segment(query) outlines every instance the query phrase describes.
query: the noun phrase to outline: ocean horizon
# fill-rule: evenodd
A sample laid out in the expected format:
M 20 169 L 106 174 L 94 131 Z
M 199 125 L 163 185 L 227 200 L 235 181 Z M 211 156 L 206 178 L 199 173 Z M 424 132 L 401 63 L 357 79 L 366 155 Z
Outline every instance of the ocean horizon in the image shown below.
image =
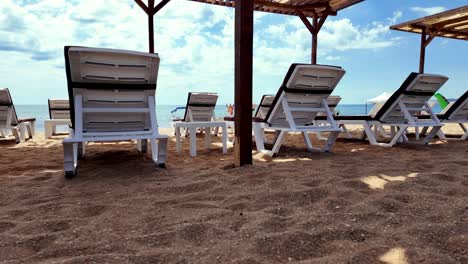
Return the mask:
M 21 118 L 36 117 L 36 131 L 44 131 L 44 120 L 49 119 L 48 105 L 15 105 L 18 117 Z M 177 107 L 183 107 L 186 105 L 157 105 L 156 111 L 158 122 L 160 128 L 170 128 L 170 123 L 173 118 L 183 116 L 185 110 L 181 109 L 174 113 L 170 113 Z M 339 104 L 336 109 L 342 115 L 363 115 L 370 111 L 372 104 L 362 104 Z M 217 105 L 215 109 L 215 114 L 216 118 L 227 116 L 226 105 Z M 440 111 L 438 104 L 434 109 L 437 113 Z M 65 131 L 67 127 L 63 127 L 58 131 Z

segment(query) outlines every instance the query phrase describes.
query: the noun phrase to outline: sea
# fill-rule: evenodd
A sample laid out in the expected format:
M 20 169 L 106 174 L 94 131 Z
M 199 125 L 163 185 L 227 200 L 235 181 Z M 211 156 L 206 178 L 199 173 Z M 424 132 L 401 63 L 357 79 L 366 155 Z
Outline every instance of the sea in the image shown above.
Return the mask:
M 36 117 L 36 131 L 44 131 L 44 120 L 49 119 L 48 105 L 15 105 L 18 117 L 21 118 Z M 184 114 L 184 109 L 180 109 L 172 113 L 170 113 L 178 107 L 184 107 L 184 105 L 157 105 L 156 113 L 157 115 L 159 127 L 164 128 L 170 128 L 170 121 L 176 117 L 182 117 Z M 368 113 L 372 107 L 371 103 L 366 106 L 365 104 L 339 104 L 336 109 L 340 115 L 362 115 Z M 215 112 L 216 118 L 227 116 L 226 105 L 216 105 Z M 65 127 L 59 128 L 59 132 L 64 132 L 68 128 Z M 434 109 L 436 113 L 440 111 L 440 109 L 437 104 Z

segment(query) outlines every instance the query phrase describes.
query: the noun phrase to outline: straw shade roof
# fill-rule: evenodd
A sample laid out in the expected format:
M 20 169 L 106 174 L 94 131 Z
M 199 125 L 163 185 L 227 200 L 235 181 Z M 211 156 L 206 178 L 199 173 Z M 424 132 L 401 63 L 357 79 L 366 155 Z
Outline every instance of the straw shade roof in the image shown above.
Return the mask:
M 346 8 L 365 0 L 254 0 L 254 10 L 259 11 L 279 14 L 292 15 L 297 16 L 297 11 L 302 12 L 307 17 L 314 17 L 316 14 L 319 18 L 325 14 L 335 15 L 340 10 Z M 189 0 L 203 3 L 233 7 L 235 7 L 235 0 Z
M 395 25 L 390 27 L 391 29 L 396 30 L 422 34 L 425 29 L 427 34 L 432 36 L 450 38 L 464 40 L 468 40 L 468 5 L 440 13 Z

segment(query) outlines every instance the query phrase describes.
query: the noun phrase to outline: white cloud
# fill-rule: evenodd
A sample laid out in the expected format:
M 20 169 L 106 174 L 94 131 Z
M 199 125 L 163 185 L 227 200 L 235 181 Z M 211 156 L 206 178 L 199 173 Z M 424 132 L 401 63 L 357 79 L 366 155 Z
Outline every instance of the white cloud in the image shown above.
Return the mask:
M 411 7 L 411 10 L 415 12 L 419 13 L 426 16 L 431 15 L 442 12 L 448 9 L 442 6 L 429 7 L 425 7 L 413 6 L 415 7 Z
M 26 89 L 20 77 L 15 77 L 15 72 L 19 69 L 33 73 L 31 79 L 35 80 L 36 85 L 27 88 L 28 92 L 20 93 L 19 100 L 29 101 L 28 97 L 34 97 L 41 102 L 50 97 L 66 93 L 63 65 L 63 45 L 75 45 L 105 47 L 146 51 L 148 43 L 147 30 L 147 17 L 133 0 L 82 0 L 78 1 L 60 0 L 27 1 L 3 0 L 0 9 L 0 56 L 8 59 L 8 68 L 2 67 L 0 76 L 8 85 Z M 211 91 L 220 93 L 220 103 L 229 102 L 233 96 L 234 76 L 234 9 L 182 0 L 172 0 L 155 17 L 155 49 L 161 56 L 160 78 L 158 82 L 158 99 L 165 103 L 184 103 L 187 91 Z M 305 62 L 310 60 L 311 34 L 297 17 L 274 15 L 256 12 L 254 17 L 255 21 L 254 52 L 254 76 L 281 78 L 288 66 L 293 62 Z M 389 36 L 388 26 L 401 17 L 401 12 L 395 12 L 393 17 L 363 25 L 357 25 L 347 18 L 329 18 L 319 35 L 319 57 L 329 61 L 335 61 L 341 59 L 340 53 L 350 50 L 363 49 L 376 50 L 396 45 L 398 39 Z
M 341 56 L 333 56 L 329 55 L 325 57 L 325 60 L 330 61 L 336 61 L 341 60 Z

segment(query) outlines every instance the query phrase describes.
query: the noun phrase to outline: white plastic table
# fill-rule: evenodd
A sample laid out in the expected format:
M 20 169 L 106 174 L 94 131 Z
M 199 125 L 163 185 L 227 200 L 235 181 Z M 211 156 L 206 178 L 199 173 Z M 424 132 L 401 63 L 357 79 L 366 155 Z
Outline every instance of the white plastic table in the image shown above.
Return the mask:
M 44 121 L 44 133 L 45 139 L 46 139 L 50 138 L 54 133 L 55 135 L 56 127 L 56 126 L 61 125 L 71 125 L 71 123 L 70 119 L 50 119 Z
M 180 129 L 183 128 L 189 129 L 190 145 L 190 156 L 195 157 L 197 152 L 196 147 L 196 132 L 199 127 L 205 130 L 205 147 L 209 148 L 211 141 L 211 128 L 220 127 L 222 130 L 222 135 L 223 153 L 227 153 L 227 133 L 226 122 L 222 121 L 215 121 L 211 122 L 177 122 L 173 123 L 175 131 L 176 137 L 176 149 L 179 154 L 181 150 L 181 134 Z

